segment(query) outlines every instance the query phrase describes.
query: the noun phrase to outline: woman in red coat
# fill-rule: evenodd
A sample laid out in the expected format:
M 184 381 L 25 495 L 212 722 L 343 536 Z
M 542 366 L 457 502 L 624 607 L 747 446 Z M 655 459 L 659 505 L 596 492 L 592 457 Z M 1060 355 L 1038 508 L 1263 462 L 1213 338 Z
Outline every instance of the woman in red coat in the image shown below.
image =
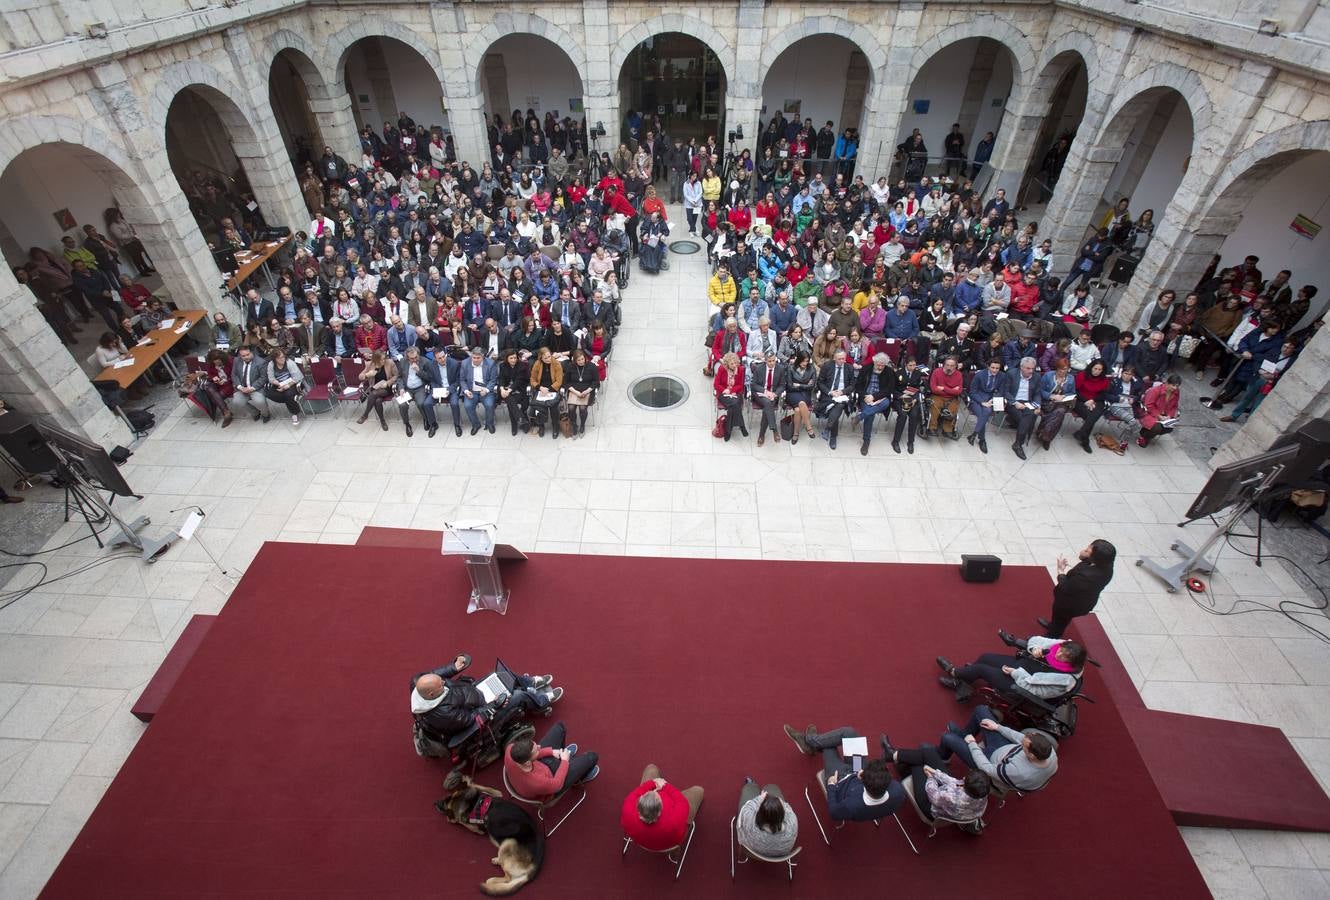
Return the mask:
M 736 353 L 727 351 L 722 357 L 713 380 L 713 385 L 719 407 L 723 415 L 723 436 L 725 441 L 730 441 L 732 430 L 737 426 L 746 438 L 749 434 L 742 417 L 742 405 L 744 394 L 744 370 Z
M 1146 447 L 1152 438 L 1172 432 L 1172 424 L 1162 424 L 1166 420 L 1174 420 L 1178 414 L 1181 378 L 1177 374 L 1169 375 L 1165 382 L 1157 383 L 1146 392 L 1142 400 L 1143 413 L 1139 418 L 1141 428 L 1137 443 L 1141 447 Z
M 1107 376 L 1105 364 L 1102 359 L 1095 359 L 1075 377 L 1076 393 L 1075 414 L 1083 419 L 1083 424 L 1073 435 L 1087 453 L 1093 452 L 1090 442 L 1090 437 L 1097 422 L 1109 408 L 1102 396 L 1110 386 L 1110 380 Z

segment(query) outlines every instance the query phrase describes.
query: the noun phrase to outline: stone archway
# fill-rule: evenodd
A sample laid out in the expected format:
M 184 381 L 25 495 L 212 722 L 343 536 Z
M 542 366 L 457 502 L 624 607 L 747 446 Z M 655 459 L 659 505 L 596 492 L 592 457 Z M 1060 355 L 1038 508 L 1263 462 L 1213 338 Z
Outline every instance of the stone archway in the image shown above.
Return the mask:
M 333 70 L 333 66 L 322 52 L 300 35 L 283 28 L 269 36 L 257 59 L 269 61 L 270 102 L 273 101 L 272 79 L 280 57 L 292 67 L 302 83 L 307 98 L 308 108 L 317 124 L 322 143 L 332 146 L 337 153 L 350 160 L 359 155 L 359 140 L 351 110 L 350 99 L 343 90 L 337 89 L 328 74 Z

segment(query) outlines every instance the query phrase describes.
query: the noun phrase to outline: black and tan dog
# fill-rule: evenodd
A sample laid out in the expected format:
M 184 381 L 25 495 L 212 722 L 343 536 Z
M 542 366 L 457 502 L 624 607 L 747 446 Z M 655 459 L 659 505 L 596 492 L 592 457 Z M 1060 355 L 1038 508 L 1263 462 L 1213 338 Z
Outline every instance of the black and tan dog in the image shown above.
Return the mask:
M 494 896 L 506 896 L 514 893 L 537 876 L 543 863 L 545 836 L 526 811 L 516 804 L 504 799 L 500 791 L 476 783 L 455 769 L 446 777 L 444 784 L 445 796 L 435 804 L 436 809 L 451 822 L 479 834 L 488 836 L 498 849 L 498 854 L 491 862 L 503 870 L 504 877 L 491 877 L 479 886 L 483 893 Z

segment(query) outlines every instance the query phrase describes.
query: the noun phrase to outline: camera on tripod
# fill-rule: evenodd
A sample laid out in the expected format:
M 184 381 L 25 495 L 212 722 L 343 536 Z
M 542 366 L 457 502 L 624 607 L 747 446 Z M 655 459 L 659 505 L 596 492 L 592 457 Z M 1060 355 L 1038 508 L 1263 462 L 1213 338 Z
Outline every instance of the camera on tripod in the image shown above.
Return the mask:
M 744 139 L 744 133 L 741 125 L 729 131 L 727 137 L 727 142 L 731 144 Z
M 594 126 L 589 130 L 589 137 L 593 140 L 595 140 L 606 135 L 606 130 L 602 121 L 597 121 Z

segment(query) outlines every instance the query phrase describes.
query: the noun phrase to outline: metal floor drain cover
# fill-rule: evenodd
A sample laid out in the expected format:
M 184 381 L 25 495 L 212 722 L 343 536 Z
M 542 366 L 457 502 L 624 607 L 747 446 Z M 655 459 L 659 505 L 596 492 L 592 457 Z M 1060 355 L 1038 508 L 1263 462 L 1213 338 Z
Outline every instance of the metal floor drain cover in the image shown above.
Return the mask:
M 633 381 L 628 388 L 629 399 L 640 408 L 660 411 L 674 408 L 686 401 L 689 395 L 689 388 L 685 382 L 672 375 L 657 374 L 644 376 Z

